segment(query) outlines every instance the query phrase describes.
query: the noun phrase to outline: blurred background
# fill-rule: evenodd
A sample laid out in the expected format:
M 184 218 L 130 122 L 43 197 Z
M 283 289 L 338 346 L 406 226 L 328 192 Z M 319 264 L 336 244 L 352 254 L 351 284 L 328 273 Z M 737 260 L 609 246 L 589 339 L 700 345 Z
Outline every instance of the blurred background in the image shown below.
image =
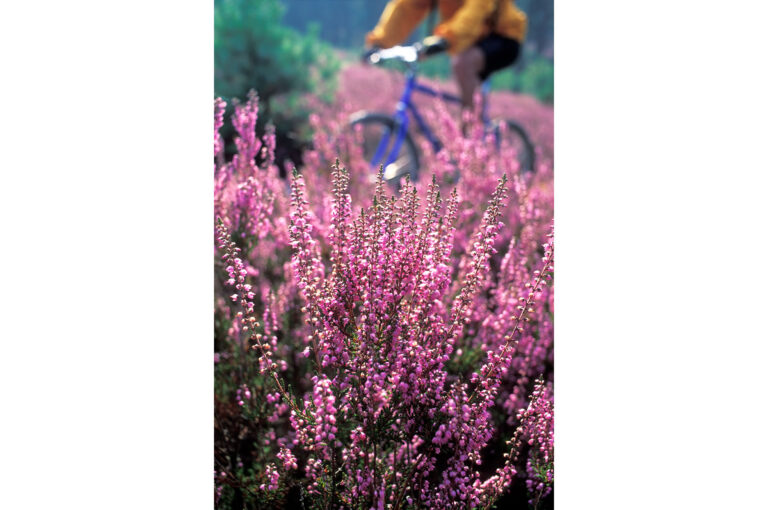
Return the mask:
M 282 2 L 285 9 L 284 24 L 301 32 L 312 32 L 341 52 L 351 52 L 352 59 L 359 54 L 366 33 L 375 26 L 388 0 L 286 0 Z M 492 83 L 495 88 L 530 94 L 546 102 L 553 102 L 553 0 L 517 0 L 515 4 L 528 14 L 528 33 L 521 57 L 513 68 L 496 73 L 493 77 Z M 450 75 L 450 67 L 447 55 L 440 55 L 424 62 L 421 68 L 424 74 L 448 79 Z M 428 35 L 429 18 L 412 35 L 410 42 L 414 42 Z
M 311 111 L 318 111 L 305 100 L 308 95 L 327 103 L 333 102 L 338 91 L 340 74 L 347 68 L 357 65 L 364 46 L 365 34 L 375 26 L 388 0 L 214 0 L 215 37 L 214 49 L 215 59 L 215 95 L 225 98 L 231 108 L 233 98 L 244 99 L 251 88 L 259 92 L 261 113 L 257 132 L 263 132 L 268 118 L 275 126 L 278 139 L 278 163 L 281 167 L 286 159 L 299 160 L 310 139 L 310 132 L 307 120 Z M 544 105 L 551 106 L 554 100 L 553 37 L 553 0 L 516 0 L 516 4 L 528 15 L 528 32 L 521 56 L 513 67 L 493 74 L 491 81 L 492 89 L 532 97 Z M 420 67 L 422 75 L 449 83 L 451 75 L 448 55 L 440 55 L 423 62 Z M 428 29 L 440 20 L 428 18 L 413 32 L 410 43 L 429 35 Z M 231 140 L 231 127 L 225 124 L 222 134 L 226 140 Z M 233 150 L 230 142 L 228 153 Z

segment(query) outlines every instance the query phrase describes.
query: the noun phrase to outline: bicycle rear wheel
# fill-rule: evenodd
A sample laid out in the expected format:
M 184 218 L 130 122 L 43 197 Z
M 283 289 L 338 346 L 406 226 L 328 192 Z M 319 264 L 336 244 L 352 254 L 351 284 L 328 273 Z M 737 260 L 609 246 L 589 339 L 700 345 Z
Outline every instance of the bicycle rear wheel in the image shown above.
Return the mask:
M 373 172 L 378 172 L 380 165 L 384 165 L 384 180 L 395 187 L 399 186 L 399 181 L 408 175 L 413 183 L 418 179 L 419 167 L 419 160 L 418 151 L 409 133 L 405 133 L 403 138 L 399 142 L 399 147 L 395 147 L 398 143 L 397 126 L 394 118 L 385 114 L 361 112 L 352 116 L 349 124 L 352 129 L 361 130 L 363 145 L 363 157 L 371 164 Z M 396 151 L 392 162 L 387 163 L 394 151 Z
M 497 150 L 506 152 L 512 148 L 515 152 L 518 163 L 519 162 L 521 174 L 531 173 L 535 171 L 535 150 L 530 138 L 526 132 L 520 125 L 513 121 L 509 120 L 499 120 L 494 122 L 494 131 L 496 138 L 497 146 Z

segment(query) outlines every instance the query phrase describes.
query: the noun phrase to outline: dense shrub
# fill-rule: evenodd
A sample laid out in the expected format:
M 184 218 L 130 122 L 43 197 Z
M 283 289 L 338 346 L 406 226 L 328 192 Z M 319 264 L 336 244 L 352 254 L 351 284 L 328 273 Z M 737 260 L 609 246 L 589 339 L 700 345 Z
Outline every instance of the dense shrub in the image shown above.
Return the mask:
M 319 41 L 313 33 L 301 34 L 281 24 L 283 7 L 276 0 L 216 0 L 214 4 L 215 37 L 214 42 L 214 88 L 216 96 L 244 98 L 250 89 L 257 89 L 263 102 L 269 102 L 275 94 L 295 91 L 302 92 L 317 91 L 320 86 L 333 81 L 337 70 L 330 48 Z
M 235 98 L 244 100 L 250 89 L 258 89 L 262 108 L 266 114 L 262 118 L 270 120 L 280 141 L 277 157 L 282 166 L 285 159 L 296 160 L 310 139 L 306 126 L 308 111 L 301 99 L 303 94 L 311 92 L 327 101 L 332 99 L 339 64 L 331 48 L 319 40 L 314 32 L 300 33 L 283 25 L 282 20 L 284 7 L 276 0 L 214 0 L 214 90 L 216 95 L 225 98 L 231 106 Z M 224 125 L 222 132 L 227 152 L 231 155 L 234 151 L 232 143 L 234 132 L 230 125 Z M 259 133 L 265 132 L 266 122 L 258 124 Z
M 516 489 L 534 506 L 550 506 L 553 482 L 552 337 L 553 299 L 551 280 L 553 262 L 551 169 L 543 168 L 532 180 L 519 175 L 513 154 L 492 152 L 477 125 L 469 138 L 460 137 L 456 120 L 441 107 L 429 111 L 430 120 L 450 142 L 442 154 L 426 154 L 422 180 L 392 195 L 380 179 L 371 179 L 354 134 L 342 130 L 346 111 L 323 111 L 313 118 L 315 145 L 289 183 L 279 178 L 274 161 L 275 135 L 255 136 L 258 102 L 253 98 L 234 107 L 232 123 L 237 132 L 237 153 L 227 162 L 218 132 L 224 120 L 224 102 L 217 99 L 215 114 L 215 203 L 217 248 L 215 334 L 215 472 L 217 506 L 227 508 L 487 508 Z M 341 152 L 347 168 L 333 160 Z
M 554 103 L 554 66 L 553 59 L 534 54 L 527 54 L 522 63 L 508 70 L 501 71 L 493 76 L 492 81 L 493 88 L 500 90 L 510 90 L 531 95 L 546 103 Z

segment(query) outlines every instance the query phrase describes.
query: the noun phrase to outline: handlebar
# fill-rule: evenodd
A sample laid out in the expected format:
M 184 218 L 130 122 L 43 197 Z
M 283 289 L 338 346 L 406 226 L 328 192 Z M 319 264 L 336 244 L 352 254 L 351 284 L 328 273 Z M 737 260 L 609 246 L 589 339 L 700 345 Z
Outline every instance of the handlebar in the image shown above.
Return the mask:
M 370 53 L 367 58 L 370 63 L 375 64 L 388 60 L 399 60 L 408 63 L 415 63 L 418 59 L 420 46 L 413 45 L 411 46 L 396 46 L 386 49 L 380 49 Z
M 364 54 L 364 58 L 373 64 L 389 60 L 398 60 L 406 63 L 412 65 L 422 58 L 440 53 L 444 51 L 448 48 L 448 44 L 446 40 L 437 36 L 432 36 L 425 39 L 423 43 L 419 42 L 408 46 L 396 46 L 385 49 L 378 49 L 370 50 Z

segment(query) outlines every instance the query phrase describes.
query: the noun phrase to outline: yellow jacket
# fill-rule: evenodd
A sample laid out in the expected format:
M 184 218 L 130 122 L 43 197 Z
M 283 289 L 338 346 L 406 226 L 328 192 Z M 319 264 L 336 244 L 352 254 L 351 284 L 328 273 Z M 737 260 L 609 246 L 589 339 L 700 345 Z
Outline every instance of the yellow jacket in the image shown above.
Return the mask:
M 446 38 L 450 45 L 448 51 L 452 54 L 458 54 L 492 32 L 522 42 L 526 36 L 527 22 L 526 14 L 514 5 L 514 0 L 437 0 L 441 21 L 434 30 L 434 35 Z M 389 0 L 377 25 L 366 37 L 366 43 L 384 48 L 392 47 L 404 41 L 429 12 L 432 4 L 431 0 Z

